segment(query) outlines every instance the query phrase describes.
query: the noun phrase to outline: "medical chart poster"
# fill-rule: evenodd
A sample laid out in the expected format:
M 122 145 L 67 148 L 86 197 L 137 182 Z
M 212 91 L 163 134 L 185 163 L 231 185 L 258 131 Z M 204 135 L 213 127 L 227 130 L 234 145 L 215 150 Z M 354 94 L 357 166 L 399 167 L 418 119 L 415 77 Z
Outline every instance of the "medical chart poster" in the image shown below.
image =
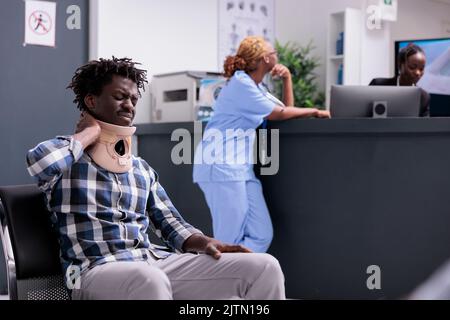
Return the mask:
M 275 0 L 219 0 L 219 28 L 218 32 L 219 46 L 218 50 L 219 54 L 218 61 L 219 69 L 222 70 L 224 61 L 227 56 L 236 54 L 239 44 L 245 37 L 254 35 L 261 36 L 274 45 L 275 39 Z
M 25 1 L 25 36 L 24 45 L 30 44 L 35 45 L 49 46 L 54 47 L 55 45 L 55 32 L 56 4 L 55 2 L 41 1 Z

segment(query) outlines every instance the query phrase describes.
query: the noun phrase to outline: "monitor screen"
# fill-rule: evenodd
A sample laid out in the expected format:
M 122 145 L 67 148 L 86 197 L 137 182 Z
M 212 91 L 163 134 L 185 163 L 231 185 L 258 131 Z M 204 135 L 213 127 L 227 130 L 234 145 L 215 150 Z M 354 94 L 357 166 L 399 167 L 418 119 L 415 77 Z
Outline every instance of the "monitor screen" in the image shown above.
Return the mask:
M 363 118 L 410 117 L 419 117 L 420 113 L 421 89 L 417 87 L 372 86 L 332 86 L 331 91 L 330 110 L 332 118 Z M 378 111 L 379 107 L 383 110 Z
M 450 95 L 450 38 L 445 39 L 414 40 L 406 41 L 396 41 L 396 75 L 398 72 L 398 64 L 397 59 L 399 51 L 410 43 L 413 43 L 421 47 L 425 52 L 427 59 L 427 63 L 425 69 L 425 73 L 421 80 L 419 81 L 418 86 L 422 88 L 431 94 Z

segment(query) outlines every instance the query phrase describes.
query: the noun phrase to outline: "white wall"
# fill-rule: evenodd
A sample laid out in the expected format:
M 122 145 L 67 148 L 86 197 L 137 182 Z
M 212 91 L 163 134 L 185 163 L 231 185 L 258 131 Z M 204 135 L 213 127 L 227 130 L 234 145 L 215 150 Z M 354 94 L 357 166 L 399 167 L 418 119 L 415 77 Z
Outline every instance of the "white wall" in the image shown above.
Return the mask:
M 450 25 L 450 4 L 432 0 L 399 0 L 398 22 L 392 23 L 383 23 L 381 30 L 364 30 L 362 43 L 361 62 L 361 83 L 365 84 L 375 77 L 389 77 L 394 75 L 394 40 L 429 38 L 450 37 L 450 33 L 446 31 Z M 277 18 L 276 36 L 281 42 L 294 41 L 304 44 L 313 39 L 317 48 L 316 53 L 321 59 L 323 64 L 318 70 L 320 87 L 325 88 L 325 71 L 327 36 L 327 28 L 328 18 L 331 13 L 341 11 L 347 7 L 360 9 L 365 11 L 368 5 L 379 3 L 377 0 L 276 0 Z
M 377 5 L 379 0 L 365 0 L 362 9 L 364 13 L 364 21 L 362 22 L 364 30 L 362 34 L 361 57 L 360 82 L 361 85 L 368 85 L 373 78 L 387 77 L 391 77 L 390 59 L 391 47 L 391 31 L 392 25 L 388 22 L 380 22 L 380 29 L 369 29 L 366 24 L 370 13 L 367 12 L 367 8 L 372 5 Z
M 290 41 L 294 41 L 305 45 L 312 39 L 316 48 L 315 54 L 320 57 L 322 65 L 318 68 L 317 73 L 319 77 L 320 88 L 324 89 L 326 81 L 326 67 L 327 41 L 328 19 L 331 13 L 343 11 L 347 7 L 360 9 L 365 0 L 276 0 L 276 35 L 278 40 L 283 43 Z
M 191 70 L 215 71 L 221 69 L 218 65 L 218 0 L 91 0 L 91 58 L 106 57 L 113 55 L 119 57 L 128 56 L 143 63 L 143 67 L 149 70 L 150 75 L 174 71 Z M 450 21 L 450 5 L 429 0 L 399 0 L 399 21 L 385 25 L 383 29 L 373 32 L 366 30 L 363 45 L 361 69 L 361 82 L 365 83 L 376 77 L 393 75 L 393 46 L 394 40 L 403 39 L 446 37 L 450 35 L 444 32 L 443 21 Z M 366 6 L 376 0 L 275 0 L 276 20 L 276 37 L 283 43 L 291 40 L 305 45 L 312 39 L 317 48 L 315 52 L 321 59 L 322 65 L 317 71 L 321 88 L 325 88 L 325 74 L 328 18 L 331 13 L 341 11 L 347 7 L 365 10 Z M 136 119 L 137 123 L 148 122 L 150 118 L 150 103 L 148 89 L 139 103 Z
M 91 58 L 116 56 L 121 57 L 126 56 L 142 63 L 144 68 L 148 70 L 150 75 L 175 71 L 190 70 L 216 71 L 218 58 L 217 17 L 218 8 L 217 1 L 203 0 L 95 0 L 91 2 L 91 11 L 98 14 L 91 21 L 91 37 L 97 39 L 97 43 L 91 43 Z M 148 88 L 137 106 L 136 123 L 150 122 L 150 97 Z
M 218 62 L 218 38 L 217 34 L 218 16 L 218 2 L 214 0 L 100 0 L 91 0 L 91 34 L 90 59 L 114 55 L 118 57 L 127 56 L 141 62 L 151 75 L 182 70 L 200 70 L 215 71 L 220 69 Z M 319 81 L 322 87 L 325 87 L 325 68 L 327 25 L 329 13 L 343 10 L 346 6 L 359 8 L 363 0 L 276 0 L 276 36 L 282 42 L 293 41 L 305 44 L 312 39 L 317 47 L 316 53 L 322 58 L 322 66 L 318 69 Z M 147 90 L 140 101 L 137 110 L 136 123 L 148 122 L 150 118 L 150 101 L 149 90 Z
M 430 38 L 449 37 L 450 33 L 444 31 L 443 23 L 445 22 L 450 23 L 450 4 L 429 0 L 399 0 L 399 12 L 398 21 L 392 25 L 392 40 L 405 40 L 413 38 Z

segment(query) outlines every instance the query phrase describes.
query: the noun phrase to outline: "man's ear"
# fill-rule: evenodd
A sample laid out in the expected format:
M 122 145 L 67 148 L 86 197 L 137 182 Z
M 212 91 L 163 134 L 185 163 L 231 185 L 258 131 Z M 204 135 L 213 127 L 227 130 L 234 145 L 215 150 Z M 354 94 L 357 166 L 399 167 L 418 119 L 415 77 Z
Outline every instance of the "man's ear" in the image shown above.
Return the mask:
M 91 94 L 87 94 L 84 99 L 84 103 L 89 110 L 92 111 L 95 109 L 97 101 L 95 96 Z

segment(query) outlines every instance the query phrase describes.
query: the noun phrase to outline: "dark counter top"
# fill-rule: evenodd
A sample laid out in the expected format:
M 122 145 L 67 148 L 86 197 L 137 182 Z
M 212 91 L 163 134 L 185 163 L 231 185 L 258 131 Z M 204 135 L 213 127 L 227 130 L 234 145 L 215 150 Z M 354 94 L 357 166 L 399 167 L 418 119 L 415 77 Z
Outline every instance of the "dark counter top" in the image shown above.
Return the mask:
M 296 134 L 300 133 L 309 134 L 352 134 L 371 133 L 380 134 L 403 133 L 450 133 L 450 118 L 392 118 L 388 119 L 304 119 L 292 120 L 281 122 L 269 122 L 269 128 L 276 129 L 280 129 L 280 134 Z M 175 130 L 181 128 L 186 129 L 190 132 L 194 131 L 194 122 L 182 122 L 180 123 L 143 124 L 137 125 L 137 135 L 156 134 L 169 134 Z
M 279 260 L 285 274 L 288 297 L 303 299 L 382 299 L 403 297 L 426 279 L 450 257 L 448 246 L 450 239 L 450 198 L 447 193 L 450 188 L 450 118 L 392 119 L 305 119 L 269 123 L 269 127 L 280 129 L 279 168 L 277 174 L 260 177 L 266 201 L 274 227 L 274 238 L 269 252 Z M 173 148 L 178 142 L 171 141 L 170 136 L 175 129 L 184 128 L 193 133 L 194 123 L 184 123 L 138 125 L 138 147 L 140 155 L 156 170 L 161 178 L 161 183 L 184 218 L 207 234 L 211 236 L 211 218 L 202 192 L 192 181 L 192 164 L 175 165 L 171 159 Z M 367 287 L 368 267 L 374 265 L 380 267 L 382 290 L 371 290 Z

